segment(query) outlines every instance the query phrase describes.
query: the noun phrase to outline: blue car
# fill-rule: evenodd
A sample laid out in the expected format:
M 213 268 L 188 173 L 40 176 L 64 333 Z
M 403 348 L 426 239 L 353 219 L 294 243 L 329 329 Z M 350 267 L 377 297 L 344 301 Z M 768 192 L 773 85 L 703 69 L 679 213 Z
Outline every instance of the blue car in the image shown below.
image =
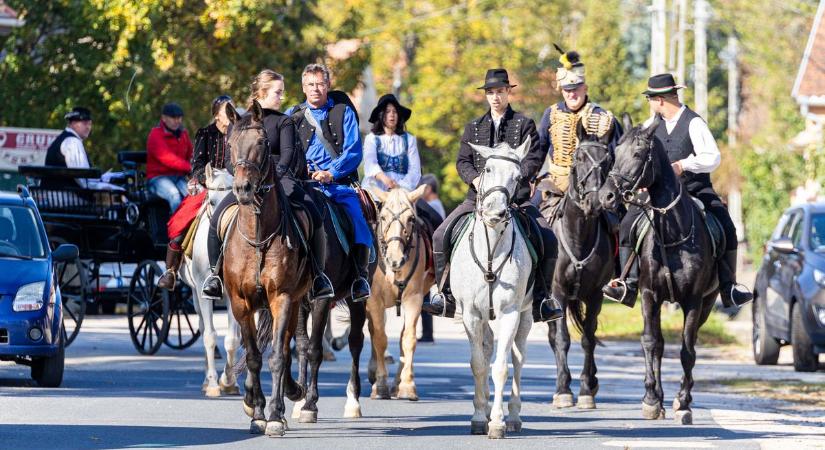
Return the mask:
M 42 387 L 58 387 L 62 382 L 64 367 L 64 334 L 61 296 L 56 281 L 54 263 L 75 260 L 78 255 L 78 247 L 68 244 L 62 245 L 51 251 L 49 247 L 46 232 L 37 208 L 25 187 L 18 187 L 18 193 L 0 193 L 0 360 L 31 366 L 31 377 Z

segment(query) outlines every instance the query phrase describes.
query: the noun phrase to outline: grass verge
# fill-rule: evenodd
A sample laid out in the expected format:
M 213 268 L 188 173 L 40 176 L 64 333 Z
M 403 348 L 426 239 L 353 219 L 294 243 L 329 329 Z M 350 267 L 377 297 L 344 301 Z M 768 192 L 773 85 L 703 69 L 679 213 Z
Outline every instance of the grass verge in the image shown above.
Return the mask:
M 724 386 L 726 393 L 732 392 L 749 396 L 774 399 L 825 408 L 825 383 L 810 383 L 791 379 L 769 380 L 760 380 L 748 378 L 740 379 L 727 379 L 715 380 L 714 384 Z

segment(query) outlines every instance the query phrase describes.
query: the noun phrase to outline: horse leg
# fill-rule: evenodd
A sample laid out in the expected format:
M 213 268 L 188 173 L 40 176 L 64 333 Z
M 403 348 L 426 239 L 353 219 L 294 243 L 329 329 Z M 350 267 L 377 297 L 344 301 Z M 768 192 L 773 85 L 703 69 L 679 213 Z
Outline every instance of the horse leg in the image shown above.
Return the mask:
M 227 310 L 228 329 L 224 341 L 224 346 L 226 355 L 226 359 L 224 369 L 219 381 L 221 392 L 226 395 L 240 395 L 240 389 L 237 382 L 237 378 L 234 369 L 236 362 L 237 352 L 241 339 L 241 333 L 239 324 L 235 318 L 231 306 Z
M 488 411 L 489 387 L 487 382 L 490 359 L 484 347 L 484 343 L 486 331 L 484 322 L 478 317 L 473 316 L 474 311 L 468 308 L 464 312 L 463 317 L 464 327 L 470 343 L 471 355 L 471 367 L 473 375 L 475 389 L 473 401 L 474 411 L 471 421 L 471 434 L 478 435 L 488 433 Z
M 312 310 L 312 328 L 309 337 L 310 341 L 307 349 L 309 368 L 307 392 L 305 398 L 305 402 L 301 410 L 299 418 L 299 422 L 304 423 L 313 423 L 317 422 L 317 402 L 319 397 L 318 390 L 318 374 L 323 358 L 323 346 L 321 341 L 323 337 L 329 313 L 329 309 L 326 302 L 320 304 L 316 304 Z
M 521 313 L 517 310 L 513 310 L 506 313 L 502 313 L 499 322 L 498 344 L 496 350 L 496 357 L 492 367 L 492 376 L 494 387 L 494 395 L 489 426 L 488 437 L 492 439 L 499 439 L 504 437 L 506 426 L 504 422 L 503 397 L 505 385 L 509 374 L 508 357 L 510 355 L 516 333 L 519 326 Z
M 570 389 L 571 377 L 567 361 L 567 358 L 570 346 L 570 337 L 566 319 L 548 322 L 548 339 L 555 356 L 557 370 L 556 391 L 553 397 L 553 406 L 556 408 L 568 408 L 574 406 L 573 395 Z M 566 310 L 568 299 L 564 296 L 556 296 L 560 301 L 562 310 Z
M 221 393 L 215 362 L 215 350 L 217 342 L 217 335 L 213 321 L 213 308 L 211 300 L 202 298 L 197 291 L 193 288 L 193 295 L 199 308 L 199 325 L 202 336 L 206 359 L 206 371 L 202 389 L 206 397 L 220 397 Z
M 514 370 L 510 398 L 508 404 L 508 414 L 506 424 L 506 430 L 508 433 L 513 432 L 521 432 L 522 426 L 522 422 L 519 416 L 521 408 L 521 375 L 526 356 L 527 338 L 532 327 L 532 311 L 521 312 L 520 319 L 514 340 L 514 345 L 511 351 L 511 357 Z
M 695 345 L 700 321 L 701 305 L 697 304 L 699 302 L 693 302 L 692 305 L 687 305 L 684 311 L 684 318 L 682 338 L 682 345 L 680 354 L 683 371 L 680 390 L 673 404 L 675 421 L 682 425 L 692 425 L 692 412 L 690 406 L 692 402 L 691 390 L 694 383 L 692 372 L 696 359 Z
M 250 433 L 255 434 L 263 434 L 266 429 L 266 419 L 264 410 L 266 401 L 261 387 L 260 378 L 260 374 L 262 366 L 262 356 L 260 351 L 257 346 L 257 331 L 255 327 L 254 315 L 252 311 L 247 309 L 240 318 L 241 328 L 244 345 L 247 350 L 246 357 L 248 372 L 245 382 L 245 395 L 243 401 L 244 410 L 252 419 L 250 429 Z
M 301 412 L 306 400 L 307 385 L 308 354 L 310 342 L 307 328 L 308 322 L 308 318 L 311 312 L 310 306 L 307 302 L 303 301 L 299 304 L 297 324 L 295 333 L 298 373 L 298 378 L 297 383 L 304 389 L 304 398 L 294 402 L 292 416 L 293 419 L 299 419 Z M 326 307 L 326 302 L 322 302 L 318 307 Z
M 286 420 L 284 416 L 285 407 L 284 400 L 285 371 L 287 367 L 285 357 L 289 358 L 288 343 L 287 339 L 291 334 L 288 330 L 292 317 L 291 310 L 291 299 L 287 293 L 276 296 L 269 295 L 270 301 L 269 306 L 272 316 L 272 351 L 269 357 L 269 367 L 272 378 L 272 393 L 267 410 L 268 416 L 265 434 L 269 436 L 284 436 L 286 428 Z M 284 347 L 288 348 L 284 352 Z
M 584 362 L 580 380 L 580 391 L 577 404 L 578 408 L 583 409 L 596 409 L 595 397 L 599 389 L 598 378 L 596 377 L 597 369 L 594 355 L 597 342 L 596 333 L 598 323 L 597 320 L 602 304 L 602 294 L 599 289 L 586 301 L 586 312 L 584 325 L 581 340 L 581 344 L 584 354 Z
M 377 296 L 372 296 L 368 301 L 366 307 L 367 313 L 369 320 L 369 328 L 372 345 L 370 361 L 368 367 L 368 379 L 372 384 L 371 399 L 390 399 L 390 391 L 387 383 L 388 373 L 385 360 L 383 356 L 387 346 L 387 339 L 385 327 L 385 319 L 383 299 Z
M 409 297 L 403 302 L 404 318 L 404 326 L 402 330 L 400 346 L 400 364 L 396 374 L 397 398 L 415 401 L 419 399 L 414 379 L 414 369 L 413 364 L 417 341 L 416 332 L 423 302 L 423 295 L 418 294 Z
M 292 340 L 296 333 L 298 320 L 298 314 L 300 307 L 300 303 L 293 306 L 291 310 L 287 329 L 283 341 L 284 367 L 284 379 L 283 383 L 284 389 L 284 395 L 291 401 L 296 402 L 304 398 L 305 394 L 305 390 L 304 386 L 296 382 L 292 375 L 291 366 L 292 362 L 291 349 L 290 345 Z
M 663 395 L 661 385 L 661 361 L 664 343 L 661 331 L 660 315 L 662 306 L 649 289 L 644 289 L 643 294 L 642 310 L 644 325 L 641 341 L 645 357 L 645 393 L 642 404 L 643 418 L 648 419 L 665 419 L 665 413 L 663 406 Z
M 364 303 L 355 303 L 350 300 L 348 303 L 350 314 L 350 330 L 348 338 L 348 343 L 351 355 L 352 361 L 350 377 L 347 387 L 347 400 L 345 406 L 343 418 L 356 418 L 361 417 L 361 409 L 359 401 L 361 393 L 361 385 L 359 372 L 360 362 L 360 355 L 363 348 L 364 340 L 364 333 L 363 329 L 366 321 L 366 308 Z

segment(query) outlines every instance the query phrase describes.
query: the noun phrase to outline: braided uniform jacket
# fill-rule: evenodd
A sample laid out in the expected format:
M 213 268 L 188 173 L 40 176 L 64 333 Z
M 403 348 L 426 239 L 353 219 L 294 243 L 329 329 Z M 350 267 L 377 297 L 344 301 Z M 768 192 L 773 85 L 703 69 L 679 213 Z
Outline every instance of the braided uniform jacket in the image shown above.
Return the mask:
M 608 111 L 594 111 L 598 104 L 588 103 L 577 112 L 563 111 L 557 103 L 551 107 L 550 116 L 549 136 L 553 146 L 553 154 L 548 163 L 548 171 L 551 179 L 555 185 L 562 193 L 567 190 L 569 183 L 569 173 L 574 161 L 573 157 L 578 144 L 578 138 L 576 132 L 578 121 L 582 122 L 587 133 L 601 137 L 610 131 L 614 118 L 612 113 Z

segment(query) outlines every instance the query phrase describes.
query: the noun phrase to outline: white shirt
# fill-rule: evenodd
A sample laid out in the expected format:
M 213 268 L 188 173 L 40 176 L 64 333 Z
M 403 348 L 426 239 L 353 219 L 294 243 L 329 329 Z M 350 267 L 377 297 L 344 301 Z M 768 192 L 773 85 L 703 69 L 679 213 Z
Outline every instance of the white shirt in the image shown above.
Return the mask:
M 73 135 L 65 138 L 61 144 L 60 150 L 65 159 L 68 168 L 89 168 L 90 166 L 86 152 L 82 140 L 73 129 L 67 127 L 65 130 Z
M 704 120 L 699 117 L 694 117 L 689 124 L 689 133 L 694 149 L 694 153 L 686 158 L 679 161 L 683 170 L 695 173 L 710 173 L 720 166 L 721 160 L 721 154 L 709 128 Z M 686 107 L 682 105 L 678 112 L 670 119 L 664 119 L 667 133 L 670 134 L 673 130 Z M 653 121 L 652 117 L 645 121 L 644 125 L 649 126 Z
M 415 136 L 407 132 L 407 145 L 408 169 L 406 175 L 390 172 L 384 173 L 378 162 L 375 134 L 371 133 L 363 140 L 364 179 L 361 183 L 366 187 L 374 187 L 386 191 L 387 187 L 380 181 L 375 178 L 378 174 L 383 173 L 397 183 L 401 187 L 409 191 L 417 188 L 421 175 L 421 164 Z M 391 157 L 402 155 L 405 151 L 404 136 L 393 133 L 392 135 L 382 134 L 377 136 L 381 146 L 381 152 Z

